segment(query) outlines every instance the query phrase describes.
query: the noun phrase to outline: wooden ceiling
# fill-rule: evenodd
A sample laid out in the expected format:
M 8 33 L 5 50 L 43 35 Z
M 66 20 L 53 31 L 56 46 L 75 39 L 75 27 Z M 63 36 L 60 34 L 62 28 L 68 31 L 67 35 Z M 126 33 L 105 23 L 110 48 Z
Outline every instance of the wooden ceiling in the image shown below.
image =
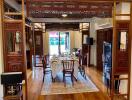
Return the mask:
M 99 2 L 99 0 L 96 0 L 96 2 L 92 2 L 87 0 L 27 0 L 26 3 L 27 9 L 27 13 L 28 17 L 37 18 L 62 18 L 62 14 L 66 14 L 69 16 L 66 18 L 86 18 L 99 17 L 103 18 L 112 17 L 112 12 L 113 2 L 107 2 L 108 1 L 113 1 L 111 0 L 103 0 L 106 1 L 106 2 Z

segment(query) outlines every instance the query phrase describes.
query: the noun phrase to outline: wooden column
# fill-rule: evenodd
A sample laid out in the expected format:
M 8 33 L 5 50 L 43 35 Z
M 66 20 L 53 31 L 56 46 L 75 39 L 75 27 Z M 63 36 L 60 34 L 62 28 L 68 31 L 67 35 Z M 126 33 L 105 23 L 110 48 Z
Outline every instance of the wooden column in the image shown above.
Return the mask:
M 131 26 L 132 24 L 132 2 L 127 2 L 131 4 L 131 9 L 130 14 L 116 14 L 116 4 L 117 4 L 116 0 L 114 1 L 113 16 L 113 41 L 112 45 L 113 43 L 112 50 L 112 72 L 111 79 L 112 77 L 111 88 L 111 100 L 115 100 L 114 97 L 118 95 L 119 96 L 127 96 L 127 100 L 130 100 L 130 78 L 131 62 L 131 42 L 132 36 L 131 38 L 132 30 Z M 122 30 L 126 30 L 125 31 L 128 35 L 127 40 L 128 38 L 128 41 L 126 51 L 121 51 L 120 52 L 120 48 L 118 47 L 119 43 L 118 45 L 119 39 L 118 41 L 119 36 L 119 32 L 122 32 Z M 127 93 L 125 94 L 117 93 L 119 94 L 115 93 L 115 81 L 119 80 L 117 81 L 121 80 L 125 80 L 128 81 L 127 89 Z M 118 16 L 123 17 L 123 16 L 127 16 L 130 17 L 130 20 L 126 19 L 118 19 L 117 21 L 116 17 Z M 125 74 L 125 75 L 129 75 L 128 76 L 127 78 L 121 78 L 120 76 Z M 122 58 L 121 58 L 121 52 L 123 53 L 122 54 L 125 54 L 125 56 L 122 56 L 123 57 L 123 60 L 121 60 Z M 120 61 L 122 61 L 124 65 L 122 66 Z M 115 78 L 115 76 L 119 76 L 119 77 L 120 78 Z M 121 3 L 123 3 L 123 1 L 118 2 Z M 124 61 L 127 60 L 127 62 Z M 128 53 L 127 51 L 128 49 Z
M 24 93 L 26 97 L 25 96 L 25 100 L 29 100 L 27 98 L 27 72 L 26 74 L 27 69 L 26 56 L 26 42 L 25 27 L 25 21 L 24 6 L 24 0 L 22 0 L 22 7 L 21 12 L 4 12 L 4 0 L 0 0 L 0 2 L 2 6 L 2 16 L 3 14 L 2 18 L 3 24 L 2 22 L 3 26 L 2 28 L 3 32 L 3 37 L 2 35 L 3 41 L 3 48 L 4 52 L 3 50 L 4 58 L 4 72 L 20 71 L 23 72 L 25 83 L 25 93 Z M 8 32 L 6 31 L 10 31 L 9 32 L 13 29 L 15 31 L 20 31 L 22 38 L 21 36 L 21 40 L 20 44 L 21 42 L 20 48 L 21 46 L 21 53 L 17 53 L 16 55 L 16 53 L 10 54 L 9 53 L 7 49 L 7 36 Z M 12 16 L 10 15 L 16 16 L 18 15 L 22 16 L 22 19 L 16 20 L 18 19 L 5 19 L 4 16 Z M 10 62 L 10 67 L 9 64 L 9 60 Z M 19 59 L 19 60 L 17 59 L 18 57 Z M 8 27 L 11 26 L 13 27 Z M 15 28 L 18 27 L 20 28 Z M 10 60 L 9 58 L 10 56 Z M 14 66 L 14 70 L 13 68 Z M 14 59 L 16 60 L 13 60 Z M 13 61 L 15 62 L 12 62 Z
M 116 48 L 117 44 L 116 46 L 117 39 L 116 28 L 116 1 L 114 1 L 113 14 L 112 18 L 113 16 L 113 35 L 112 48 L 112 73 L 111 77 L 112 79 L 111 84 L 112 82 L 112 86 L 111 89 L 112 87 L 111 92 L 111 100 L 115 99 L 114 98 L 114 92 L 113 94 L 114 90 L 114 69 L 116 66 Z
M 25 11 L 24 7 L 25 9 L 24 5 L 25 7 L 24 0 L 22 0 L 22 9 L 21 7 L 22 12 L 20 13 L 22 13 L 22 17 L 23 29 L 23 48 L 24 52 L 23 50 L 24 55 L 23 53 L 24 57 L 24 72 L 25 76 L 24 74 L 25 78 L 25 99 L 28 100 L 28 93 L 27 86 L 28 88 L 27 79 L 27 66 L 26 53 L 26 39 L 25 26 L 25 14 L 24 9 Z

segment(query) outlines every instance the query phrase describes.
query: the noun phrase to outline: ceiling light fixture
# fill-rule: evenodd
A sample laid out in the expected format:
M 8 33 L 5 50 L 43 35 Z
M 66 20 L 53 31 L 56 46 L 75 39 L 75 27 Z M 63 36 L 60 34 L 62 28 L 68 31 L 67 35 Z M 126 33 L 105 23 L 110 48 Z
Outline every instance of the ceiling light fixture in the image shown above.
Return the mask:
M 69 15 L 65 14 L 62 14 L 62 17 L 67 17 Z

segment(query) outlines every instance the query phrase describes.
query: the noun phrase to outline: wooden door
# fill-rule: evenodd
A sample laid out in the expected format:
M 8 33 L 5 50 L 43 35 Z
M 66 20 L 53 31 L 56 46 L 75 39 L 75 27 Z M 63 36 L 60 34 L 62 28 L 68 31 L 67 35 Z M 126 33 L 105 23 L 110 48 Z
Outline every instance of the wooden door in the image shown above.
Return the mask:
M 107 28 L 109 29 L 103 29 L 97 30 L 97 59 L 96 57 L 97 65 L 97 69 L 101 71 L 103 71 L 103 63 L 102 59 L 103 49 L 103 43 L 104 41 L 108 42 L 112 42 L 112 35 L 113 33 L 112 28 Z
M 32 62 L 33 48 L 33 32 L 31 28 L 32 27 L 26 26 L 25 26 L 26 40 L 26 53 L 27 63 L 27 67 L 28 69 L 32 69 Z
M 43 50 L 43 36 L 42 31 L 34 31 L 34 45 L 35 43 L 34 49 L 35 53 L 34 51 L 34 66 L 37 67 L 42 67 L 43 65 L 42 64 Z
M 43 36 L 42 31 L 35 31 L 34 33 L 35 47 L 35 55 L 41 55 L 39 56 L 43 55 Z
M 105 35 L 103 30 L 98 30 L 97 33 L 97 69 L 101 71 L 103 71 L 103 64 L 102 60 L 103 48 L 103 42 L 105 38 Z

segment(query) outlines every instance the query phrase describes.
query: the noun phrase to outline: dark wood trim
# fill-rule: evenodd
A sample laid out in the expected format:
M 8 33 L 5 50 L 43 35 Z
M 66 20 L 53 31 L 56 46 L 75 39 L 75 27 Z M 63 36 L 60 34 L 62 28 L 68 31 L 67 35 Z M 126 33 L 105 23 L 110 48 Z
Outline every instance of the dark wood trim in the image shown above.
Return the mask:
M 29 4 L 29 0 L 26 0 L 26 6 L 27 4 L 26 8 L 27 12 L 27 16 L 29 16 L 29 6 L 28 8 Z
M 89 62 L 88 60 L 88 66 L 90 66 L 91 56 L 91 46 L 88 46 L 89 51 L 88 52 L 89 56 L 88 54 L 88 58 Z M 90 38 L 90 33 L 91 23 L 89 21 L 89 36 Z M 94 44 L 94 43 L 93 42 L 93 44 Z

